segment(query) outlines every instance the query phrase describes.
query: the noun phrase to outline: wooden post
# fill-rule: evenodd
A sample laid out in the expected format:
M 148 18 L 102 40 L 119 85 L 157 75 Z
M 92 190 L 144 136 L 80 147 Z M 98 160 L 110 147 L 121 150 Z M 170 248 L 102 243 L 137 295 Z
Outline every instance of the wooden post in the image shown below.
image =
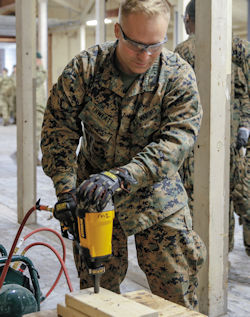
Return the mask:
M 208 259 L 200 275 L 200 287 L 199 292 L 201 312 L 213 317 L 225 315 L 227 310 L 228 229 L 229 225 L 228 215 L 229 211 L 229 159 L 230 121 L 229 117 L 230 105 L 231 58 L 232 14 L 232 0 L 196 0 L 196 72 L 199 90 L 204 112 L 202 125 L 195 152 L 194 201 L 194 228 L 200 235 L 207 246 L 208 254 Z
M 42 57 L 42 62 L 45 70 L 49 69 L 48 68 L 48 0 L 39 0 L 38 3 L 38 51 L 41 53 Z M 45 95 L 47 99 L 48 91 L 48 79 L 46 79 L 44 83 Z
M 35 138 L 35 53 L 36 25 L 35 21 L 36 7 L 36 1 L 26 0 L 16 0 L 16 32 L 17 54 L 17 127 L 17 199 L 18 221 L 20 223 L 29 209 L 35 204 L 36 198 L 36 161 Z M 29 223 L 34 223 L 36 220 L 36 214 L 29 218 Z
M 105 25 L 104 21 L 105 17 L 105 1 L 101 0 L 97 0 L 95 1 L 96 9 L 96 18 L 97 22 L 96 29 L 96 44 L 100 44 L 104 42 L 105 42 L 106 35 L 105 34 Z

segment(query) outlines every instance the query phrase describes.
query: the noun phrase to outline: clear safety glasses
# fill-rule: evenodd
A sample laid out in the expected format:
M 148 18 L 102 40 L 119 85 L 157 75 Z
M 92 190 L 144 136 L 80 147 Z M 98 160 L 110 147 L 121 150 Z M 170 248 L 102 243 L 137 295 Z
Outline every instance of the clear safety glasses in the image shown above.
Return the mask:
M 141 52 L 146 51 L 148 55 L 151 55 L 160 51 L 165 43 L 166 43 L 168 39 L 166 34 L 164 41 L 153 44 L 149 44 L 149 45 L 138 42 L 135 41 L 126 36 L 126 35 L 122 29 L 121 25 L 119 23 L 119 25 L 123 39 L 125 42 L 128 48 L 134 51 L 135 52 Z

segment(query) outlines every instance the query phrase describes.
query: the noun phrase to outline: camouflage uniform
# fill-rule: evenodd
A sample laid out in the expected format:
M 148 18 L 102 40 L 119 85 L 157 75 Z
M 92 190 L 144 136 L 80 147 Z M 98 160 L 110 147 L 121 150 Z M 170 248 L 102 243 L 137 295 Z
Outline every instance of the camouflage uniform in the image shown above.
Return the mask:
M 248 75 L 248 63 L 244 58 L 247 54 L 248 49 L 244 45 L 239 46 L 239 43 L 243 43 L 237 38 L 233 38 L 232 57 L 232 61 L 237 63 L 237 65 L 232 63 L 231 99 L 231 128 L 230 151 L 230 199 L 229 222 L 229 251 L 233 250 L 234 236 L 234 210 L 239 215 L 243 213 L 244 215 L 247 213 L 247 209 L 237 208 L 239 201 L 244 201 L 244 196 L 249 197 L 250 188 L 249 185 L 249 176 L 246 172 L 242 173 L 242 163 L 245 167 L 247 158 L 242 158 L 236 148 L 236 141 L 239 128 L 242 127 L 250 128 L 249 121 L 250 109 L 248 87 L 247 81 Z M 185 160 L 180 172 L 182 178 L 189 197 L 189 205 L 192 214 L 193 206 L 193 193 L 194 153 L 192 151 L 189 157 Z M 183 58 L 194 68 L 195 66 L 195 36 L 193 33 L 188 39 L 176 47 L 175 51 Z M 235 192 L 235 188 L 243 187 L 237 184 L 242 182 L 244 183 L 244 195 L 243 190 Z M 236 203 L 236 196 L 238 201 Z
M 46 106 L 46 100 L 44 83 L 46 79 L 47 75 L 47 73 L 43 68 L 43 67 L 37 65 L 36 70 L 36 145 L 37 159 L 39 152 L 40 148 L 41 132 L 44 113 Z
M 250 42 L 236 37 L 234 37 L 232 41 L 232 62 L 234 63 L 242 69 L 245 76 L 248 88 L 248 96 L 250 93 Z
M 195 150 L 191 149 L 190 153 L 186 159 L 184 160 L 183 164 L 179 170 L 179 173 L 181 177 L 188 196 L 188 204 L 190 209 L 191 215 L 192 217 L 193 215 L 193 209 L 194 193 L 193 189 L 194 169 L 194 151 Z M 195 36 L 194 34 L 190 34 L 188 38 L 188 39 L 176 46 L 175 51 L 176 52 L 185 60 L 191 65 L 194 70 L 195 68 Z
M 124 191 L 114 194 L 113 199 L 116 213 L 113 235 L 113 256 L 101 280 L 101 286 L 119 293 L 119 287 L 126 273 L 127 267 L 127 236 L 135 234 L 139 263 L 147 277 L 151 290 L 160 296 L 191 308 L 197 308 L 197 298 L 195 292 L 197 285 L 197 273 L 205 258 L 206 251 L 203 243 L 199 237 L 192 229 L 192 222 L 187 204 L 187 196 L 178 173 L 179 168 L 188 151 L 192 148 L 199 130 L 202 112 L 194 74 L 190 66 L 182 61 L 173 53 L 165 50 L 146 73 L 138 76 L 125 92 L 121 75 L 114 65 L 115 42 L 94 47 L 77 55 L 66 67 L 51 91 L 44 117 L 41 146 L 43 154 L 42 162 L 45 173 L 52 178 L 57 193 L 76 187 L 91 174 L 115 167 L 125 167 L 138 182 L 132 185 L 130 194 Z M 78 250 L 74 244 L 74 252 L 76 264 L 79 273 L 81 288 L 92 287 L 93 283 L 86 270 L 83 259 L 79 257 Z M 76 148 L 82 135 L 81 149 L 76 159 Z
M 15 123 L 16 121 L 16 72 L 12 72 L 11 76 L 12 84 L 11 98 L 11 102 L 12 106 L 11 105 L 12 111 L 12 115 Z
M 2 113 L 3 121 L 4 125 L 10 124 L 9 123 L 11 112 L 11 99 L 12 83 L 11 79 L 7 74 L 3 74 L 0 78 L 0 89 L 1 97 L 0 101 L 1 103 L 0 108 L 2 109 Z

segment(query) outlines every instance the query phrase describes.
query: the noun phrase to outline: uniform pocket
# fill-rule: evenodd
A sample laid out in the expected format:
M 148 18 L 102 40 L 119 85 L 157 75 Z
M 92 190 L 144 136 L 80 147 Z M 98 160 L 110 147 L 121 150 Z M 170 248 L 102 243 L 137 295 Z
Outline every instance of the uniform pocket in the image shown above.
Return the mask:
M 84 127 L 84 131 L 88 136 L 92 136 L 92 138 L 96 139 L 101 141 L 108 142 L 112 136 L 116 132 L 117 125 L 116 121 L 114 117 L 103 110 L 106 105 L 97 105 L 90 101 L 85 104 L 83 109 L 79 116 L 83 123 Z
M 159 223 L 160 226 L 169 227 L 169 230 L 173 229 L 174 230 L 180 230 L 180 231 L 184 230 L 188 230 L 188 231 L 192 230 L 192 219 L 190 213 L 189 207 L 188 206 L 184 206 L 183 208 L 171 215 L 167 217 Z

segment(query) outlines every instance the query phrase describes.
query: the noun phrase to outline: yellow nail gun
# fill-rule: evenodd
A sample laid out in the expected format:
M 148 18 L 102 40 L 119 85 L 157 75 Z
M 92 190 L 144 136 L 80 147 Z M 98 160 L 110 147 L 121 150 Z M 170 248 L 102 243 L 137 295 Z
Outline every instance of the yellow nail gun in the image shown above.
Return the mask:
M 77 210 L 78 227 L 79 237 L 79 248 L 80 254 L 84 257 L 87 267 L 89 274 L 93 276 L 94 286 L 94 292 L 99 294 L 100 283 L 100 279 L 101 275 L 105 272 L 105 266 L 102 264 L 106 261 L 111 257 L 112 253 L 112 236 L 113 228 L 114 210 L 112 206 L 110 210 L 106 210 L 101 212 L 92 212 Z
M 100 277 L 105 271 L 105 266 L 102 264 L 107 261 L 112 255 L 112 243 L 113 221 L 115 213 L 114 210 L 113 205 L 109 204 L 107 205 L 111 207 L 107 207 L 101 212 L 93 212 L 76 208 L 76 213 L 78 225 L 78 237 L 75 236 L 75 240 L 78 240 L 79 251 L 80 255 L 84 258 L 89 274 L 93 276 L 94 286 L 94 292 L 98 294 L 100 285 Z M 58 204 L 56 204 L 53 210 L 53 215 L 55 211 L 63 213 L 76 207 L 71 205 L 66 202 Z M 69 238 L 69 228 L 64 226 L 61 222 L 61 229 L 63 237 Z M 72 234 L 70 238 L 73 238 Z

